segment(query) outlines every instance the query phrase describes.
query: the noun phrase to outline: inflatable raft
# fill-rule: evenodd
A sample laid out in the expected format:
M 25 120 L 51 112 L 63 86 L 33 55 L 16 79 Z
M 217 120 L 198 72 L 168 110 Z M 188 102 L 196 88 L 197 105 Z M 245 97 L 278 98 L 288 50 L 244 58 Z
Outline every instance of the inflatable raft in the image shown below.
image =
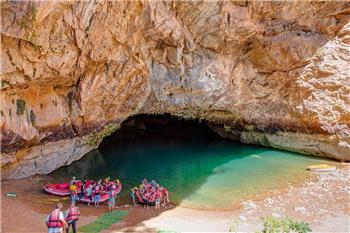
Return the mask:
M 316 165 L 311 165 L 306 168 L 311 171 L 322 172 L 329 172 L 334 171 L 336 170 L 336 166 L 325 164 L 320 164 Z
M 69 187 L 69 183 L 68 182 L 66 183 L 51 184 L 47 184 L 43 186 L 43 190 L 47 193 L 58 196 L 66 196 L 70 195 Z M 76 186 L 77 184 L 77 189 L 78 195 L 81 191 L 81 181 L 77 181 Z M 95 181 L 89 180 L 86 183 L 87 186 Z
M 86 203 L 86 204 L 90 202 L 93 203 L 93 197 L 91 201 L 90 198 L 86 196 L 85 196 L 78 201 L 82 203 Z M 102 203 L 108 200 L 108 193 L 102 193 L 100 199 L 100 203 Z
M 100 199 L 100 203 L 102 203 L 108 200 L 108 196 L 109 196 L 107 192 L 106 191 L 102 191 L 104 192 L 102 193 Z M 91 201 L 91 203 L 93 203 L 93 199 L 92 198 L 92 202 L 90 198 L 86 196 L 85 196 L 79 200 L 79 202 L 84 203 L 88 203 Z M 116 196 L 117 195 L 121 192 L 122 187 L 121 183 L 118 187 L 117 185 L 116 191 L 115 189 L 116 192 Z

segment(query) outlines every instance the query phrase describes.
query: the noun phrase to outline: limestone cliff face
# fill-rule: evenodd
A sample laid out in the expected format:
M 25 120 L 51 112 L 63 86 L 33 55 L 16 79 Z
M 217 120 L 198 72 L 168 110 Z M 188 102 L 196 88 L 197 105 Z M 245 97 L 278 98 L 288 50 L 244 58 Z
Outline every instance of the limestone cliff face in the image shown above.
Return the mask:
M 116 130 L 122 121 L 128 117 L 140 113 L 158 114 L 167 113 L 186 118 L 198 118 L 207 120 L 213 129 L 222 135 L 248 143 L 252 143 L 343 160 L 350 160 L 350 7 L 348 2 L 293 2 L 165 1 L 125 1 L 47 2 L 1 2 L 1 168 L 2 178 L 17 178 L 39 173 L 44 174 L 79 158 L 99 144 L 103 137 Z

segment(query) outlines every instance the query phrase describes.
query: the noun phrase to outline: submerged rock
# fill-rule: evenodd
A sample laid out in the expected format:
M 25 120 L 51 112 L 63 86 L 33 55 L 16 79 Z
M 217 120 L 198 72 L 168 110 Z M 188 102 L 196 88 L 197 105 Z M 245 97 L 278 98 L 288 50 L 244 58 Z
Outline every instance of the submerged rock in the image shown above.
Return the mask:
M 38 174 L 46 174 L 63 165 L 68 165 L 99 145 L 102 139 L 115 131 L 126 118 L 139 113 L 156 114 L 168 113 L 177 117 L 202 119 L 210 122 L 210 127 L 221 135 L 240 141 L 342 160 L 350 160 L 350 99 L 349 95 L 350 27 L 347 2 L 283 2 L 171 1 L 112 2 L 108 1 L 88 2 L 4 2 L 1 6 L 1 104 L 1 168 L 2 178 L 17 178 Z

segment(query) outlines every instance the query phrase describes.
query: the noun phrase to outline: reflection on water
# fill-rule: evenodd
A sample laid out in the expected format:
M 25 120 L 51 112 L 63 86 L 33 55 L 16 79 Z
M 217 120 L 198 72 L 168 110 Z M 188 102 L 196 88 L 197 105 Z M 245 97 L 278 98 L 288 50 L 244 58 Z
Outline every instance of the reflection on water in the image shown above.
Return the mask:
M 72 176 L 85 177 L 96 179 L 107 176 L 118 177 L 123 182 L 124 188 L 121 196 L 122 202 L 128 202 L 128 190 L 139 183 L 143 177 L 153 178 L 169 189 L 173 201 L 183 206 L 194 207 L 227 207 L 249 196 L 268 191 L 305 178 L 308 174 L 305 170 L 305 166 L 322 161 L 321 160 L 296 154 L 236 143 L 219 138 L 203 125 L 189 122 L 181 122 L 163 126 L 155 125 L 144 130 L 128 131 L 122 131 L 104 141 L 98 150 L 91 152 L 82 159 L 67 167 L 62 168 L 51 174 L 58 179 L 64 180 Z

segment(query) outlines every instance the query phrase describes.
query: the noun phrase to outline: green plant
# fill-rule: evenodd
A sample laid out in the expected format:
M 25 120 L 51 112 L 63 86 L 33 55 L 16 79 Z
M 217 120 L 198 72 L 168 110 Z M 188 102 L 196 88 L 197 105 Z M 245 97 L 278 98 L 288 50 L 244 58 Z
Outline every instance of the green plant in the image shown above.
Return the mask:
M 105 127 L 105 128 L 98 132 L 93 133 L 88 136 L 86 140 L 86 143 L 90 145 L 96 145 L 105 137 L 110 135 L 116 130 L 119 128 L 119 125 L 114 124 L 110 124 Z
M 36 34 L 35 32 L 36 28 L 36 18 L 37 10 L 34 5 L 36 3 L 31 2 L 26 13 L 20 19 L 16 21 L 17 24 L 20 28 L 25 30 L 25 35 L 30 42 L 34 45 L 35 45 L 34 40 L 35 42 Z
M 291 230 L 295 231 L 296 232 L 302 233 L 311 232 L 311 229 L 308 223 L 304 222 L 297 222 L 290 220 L 291 221 L 289 226 Z
M 35 126 L 35 123 L 36 117 L 32 109 L 30 112 L 29 118 L 30 116 L 30 120 L 33 126 Z
M 109 228 L 109 227 L 117 222 L 121 221 L 128 213 L 128 211 L 124 210 L 120 210 L 122 211 L 114 211 L 110 213 L 106 213 L 101 216 L 93 222 L 89 224 L 79 227 L 78 232 L 89 233 L 98 233 L 105 229 Z
M 236 232 L 237 226 L 238 228 L 239 221 L 236 219 L 233 220 L 233 221 L 229 223 L 229 232 Z
M 16 114 L 18 115 L 22 115 L 24 114 L 26 102 L 25 101 L 21 99 L 17 99 L 16 102 Z
M 263 226 L 264 228 L 262 232 L 265 233 L 275 233 L 286 232 L 284 233 L 293 232 L 304 233 L 311 232 L 311 229 L 308 223 L 295 221 L 289 218 L 281 218 L 267 217 L 263 219 Z

